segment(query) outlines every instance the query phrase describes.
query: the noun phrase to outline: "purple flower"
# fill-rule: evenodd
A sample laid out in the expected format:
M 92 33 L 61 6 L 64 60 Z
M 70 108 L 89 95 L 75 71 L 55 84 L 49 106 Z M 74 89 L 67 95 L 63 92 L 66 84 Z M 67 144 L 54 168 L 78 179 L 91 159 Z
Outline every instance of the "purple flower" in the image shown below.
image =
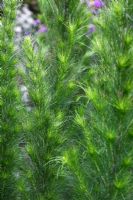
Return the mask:
M 45 25 L 41 25 L 38 31 L 40 33 L 44 33 L 48 31 L 47 27 Z
M 96 28 L 94 24 L 90 24 L 89 27 L 89 33 L 92 33 L 96 31 Z
M 96 9 L 99 9 L 103 7 L 104 5 L 103 1 L 101 0 L 94 0 L 94 3 L 93 4 Z
M 39 19 L 35 19 L 34 22 L 34 26 L 37 26 L 41 24 L 39 23 L 41 23 Z
M 89 8 L 94 7 L 94 9 L 99 9 L 103 7 L 104 5 L 103 1 L 101 0 L 92 0 L 94 1 L 90 0 L 81 0 L 81 3 L 86 3 Z

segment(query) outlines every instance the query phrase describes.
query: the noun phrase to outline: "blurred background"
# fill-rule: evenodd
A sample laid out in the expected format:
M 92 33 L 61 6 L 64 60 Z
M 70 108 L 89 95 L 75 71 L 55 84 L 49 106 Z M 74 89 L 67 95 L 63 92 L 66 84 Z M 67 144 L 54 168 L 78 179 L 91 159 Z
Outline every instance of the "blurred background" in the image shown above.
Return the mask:
M 38 5 L 37 0 L 24 0 L 24 3 L 28 4 L 30 10 L 34 12 L 34 13 L 38 13 L 39 12 L 39 8 Z

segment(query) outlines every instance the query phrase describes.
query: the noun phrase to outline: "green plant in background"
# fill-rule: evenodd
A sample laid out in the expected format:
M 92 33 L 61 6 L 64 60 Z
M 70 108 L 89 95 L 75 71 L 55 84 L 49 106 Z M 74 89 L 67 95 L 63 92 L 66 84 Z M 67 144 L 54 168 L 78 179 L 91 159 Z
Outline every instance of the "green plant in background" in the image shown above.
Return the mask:
M 132 136 L 133 126 L 133 74 L 133 40 L 132 21 L 133 5 L 132 1 L 111 1 L 106 9 L 101 13 L 99 17 L 95 18 L 95 23 L 97 30 L 93 39 L 91 47 L 92 51 L 92 58 L 91 69 L 87 72 L 87 76 L 85 80 L 79 83 L 79 87 L 83 90 L 84 93 L 79 100 L 79 105 L 75 110 L 75 125 L 73 129 L 78 135 L 76 145 L 71 147 L 65 151 L 62 161 L 64 166 L 63 171 L 64 176 L 68 176 L 68 184 L 66 187 L 70 186 L 73 192 L 69 199 L 79 200 L 83 199 L 96 200 L 102 199 L 107 200 L 118 200 L 120 199 L 131 200 L 133 196 L 133 177 L 132 173 L 133 161 L 133 140 Z
M 14 47 L 14 34 L 13 30 L 14 26 L 14 21 L 16 14 L 17 0 L 5 0 L 4 3 L 0 29 L 0 200 L 12 200 L 16 199 L 17 193 L 17 176 L 18 172 L 17 168 L 18 158 L 18 134 L 20 131 L 20 124 L 19 119 L 21 107 L 20 106 L 20 98 L 19 91 L 17 85 L 17 73 L 16 66 L 17 62 Z

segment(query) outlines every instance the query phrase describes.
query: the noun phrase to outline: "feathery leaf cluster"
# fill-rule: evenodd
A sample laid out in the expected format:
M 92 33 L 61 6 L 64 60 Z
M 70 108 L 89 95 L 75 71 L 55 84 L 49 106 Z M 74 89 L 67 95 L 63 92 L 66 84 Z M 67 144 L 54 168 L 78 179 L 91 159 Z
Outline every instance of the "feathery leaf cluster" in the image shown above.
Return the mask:
M 131 200 L 133 196 L 133 177 L 132 173 L 133 159 L 133 72 L 133 38 L 132 21 L 133 5 L 132 0 L 106 1 L 103 9 L 99 8 L 100 10 L 98 15 L 93 16 L 91 8 L 86 7 L 86 1 L 74 0 L 38 0 L 41 12 L 41 21 L 46 23 L 48 31 L 37 35 L 36 41 L 32 36 L 26 36 L 23 41 L 21 59 L 26 70 L 24 72 L 20 71 L 21 78 L 28 90 L 30 110 L 25 108 L 25 119 L 21 112 L 21 107 L 20 96 L 18 90 L 16 63 L 17 60 L 14 49 L 14 38 L 13 29 L 17 0 L 5 0 L 2 21 L 2 26 L 0 32 L 0 150 L 0 199 L 5 200 L 69 200 Z M 21 149 L 21 154 L 18 150 L 18 139 L 23 131 L 24 146 Z M 92 34 L 88 31 L 89 23 L 93 22 L 96 29 Z M 20 119 L 24 123 L 20 130 Z M 21 169 L 19 164 L 21 159 Z
M 15 15 L 16 11 L 17 1 L 15 0 L 10 1 L 4 0 L 4 7 L 0 30 L 0 200 L 12 200 L 16 199 L 17 193 L 17 177 L 18 171 L 17 167 L 18 151 L 18 134 L 20 131 L 20 122 L 19 120 L 21 108 L 19 90 L 17 84 L 17 72 L 16 67 L 17 61 L 15 53 L 14 44 L 14 35 L 13 31 Z

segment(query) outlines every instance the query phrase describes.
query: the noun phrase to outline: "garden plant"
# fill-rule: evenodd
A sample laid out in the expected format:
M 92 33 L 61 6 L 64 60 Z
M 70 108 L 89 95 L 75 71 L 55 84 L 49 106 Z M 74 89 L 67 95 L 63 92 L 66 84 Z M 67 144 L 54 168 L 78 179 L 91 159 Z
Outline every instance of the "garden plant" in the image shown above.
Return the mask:
M 21 121 L 20 119 L 22 112 L 21 98 L 17 81 L 18 79 L 17 70 L 16 65 L 17 67 L 17 58 L 15 49 L 14 44 L 14 22 L 16 14 L 17 2 L 16 0 L 10 1 L 4 1 L 3 9 L 0 28 L 0 200 L 12 200 L 17 199 L 18 192 L 17 187 L 19 166 L 19 141 L 21 133 Z M 9 9 L 12 7 L 12 10 Z
M 38 0 L 38 7 L 39 13 L 35 20 L 36 33 L 29 33 L 24 36 L 18 52 L 16 49 L 15 43 L 14 24 L 16 15 L 16 11 L 22 1 L 16 0 L 4 0 L 1 17 L 0 30 L 0 200 L 7 200 L 118 200 L 131 200 L 133 196 L 133 76 L 133 29 L 132 25 L 133 15 L 133 4 L 132 0 L 114 0 L 110 1 L 94 0 Z M 20 81 L 24 84 L 28 92 L 28 98 L 29 106 L 22 101 L 22 96 L 20 92 Z M 23 68 L 19 68 L 22 64 Z

